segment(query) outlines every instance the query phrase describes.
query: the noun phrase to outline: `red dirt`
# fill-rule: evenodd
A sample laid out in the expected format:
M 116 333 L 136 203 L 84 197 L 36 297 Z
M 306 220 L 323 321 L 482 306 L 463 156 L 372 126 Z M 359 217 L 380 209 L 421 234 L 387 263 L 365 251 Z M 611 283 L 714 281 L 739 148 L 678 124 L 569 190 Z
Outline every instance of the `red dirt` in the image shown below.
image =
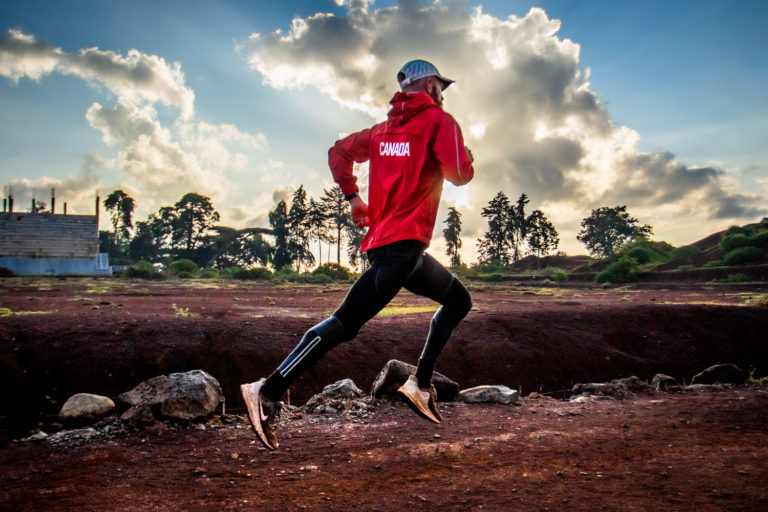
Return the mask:
M 445 423 L 437 427 L 419 419 L 403 406 L 383 401 L 368 418 L 306 416 L 281 423 L 278 433 L 282 448 L 273 454 L 262 449 L 246 426 L 237 390 L 240 383 L 255 380 L 275 367 L 310 325 L 323 319 L 342 299 L 347 286 L 324 287 L 231 282 L 210 287 L 200 282 L 145 283 L 110 279 L 64 279 L 38 280 L 14 278 L 0 281 L 0 306 L 16 314 L 0 318 L 0 385 L 6 390 L 0 413 L 0 510 L 283 510 L 290 509 L 327 510 L 471 510 L 758 510 L 767 508 L 768 396 L 765 388 L 744 387 L 712 393 L 660 394 L 586 403 L 530 398 L 521 406 L 441 404 Z M 682 380 L 715 363 L 734 363 L 764 376 L 767 366 L 768 309 L 751 303 L 767 293 L 757 286 L 669 286 L 533 288 L 491 285 L 473 285 L 474 310 L 457 330 L 437 368 L 465 388 L 480 384 L 505 384 L 526 394 L 540 389 L 561 398 L 573 383 L 602 381 L 633 375 L 649 380 L 656 373 L 666 373 Z M 8 441 L 28 434 L 38 420 L 49 433 L 62 402 L 78 391 L 114 396 L 153 376 L 197 368 L 206 370 L 222 382 L 229 415 L 202 430 L 189 426 L 169 426 L 66 446 Z M 292 401 L 301 402 L 329 383 L 349 376 L 366 391 L 380 369 L 392 357 L 413 363 L 418 357 L 431 312 L 407 312 L 376 317 L 354 341 L 337 348 L 293 385 Z M 430 302 L 404 292 L 393 306 L 423 308 Z

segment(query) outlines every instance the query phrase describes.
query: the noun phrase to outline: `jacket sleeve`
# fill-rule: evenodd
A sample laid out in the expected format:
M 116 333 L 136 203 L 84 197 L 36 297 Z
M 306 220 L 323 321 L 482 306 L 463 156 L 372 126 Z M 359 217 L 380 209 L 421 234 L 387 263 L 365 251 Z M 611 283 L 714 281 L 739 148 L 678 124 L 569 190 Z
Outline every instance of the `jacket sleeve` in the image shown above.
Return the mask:
M 371 129 L 368 129 L 352 134 L 336 142 L 329 150 L 329 166 L 335 182 L 339 185 L 342 191 L 346 195 L 351 195 L 359 190 L 356 184 L 357 179 L 353 172 L 353 164 L 367 161 L 369 158 L 369 145 L 371 133 Z
M 444 178 L 456 185 L 462 185 L 467 183 L 473 178 L 474 172 L 471 159 L 465 147 L 460 127 L 450 114 L 445 113 L 441 117 L 433 145 L 433 150 L 442 167 Z

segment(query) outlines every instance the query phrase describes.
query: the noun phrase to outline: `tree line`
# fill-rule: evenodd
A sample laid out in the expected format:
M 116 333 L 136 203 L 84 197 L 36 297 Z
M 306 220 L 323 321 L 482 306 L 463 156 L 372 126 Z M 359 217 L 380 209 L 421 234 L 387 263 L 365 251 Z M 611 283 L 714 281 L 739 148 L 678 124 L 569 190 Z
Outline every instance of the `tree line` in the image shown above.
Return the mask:
M 318 199 L 309 196 L 302 185 L 294 192 L 289 201 L 281 200 L 268 214 L 269 228 L 257 227 L 238 229 L 218 225 L 220 218 L 209 197 L 192 192 L 186 194 L 172 206 L 163 206 L 144 221 L 133 222 L 135 200 L 122 190 L 114 190 L 102 203 L 109 214 L 113 230 L 99 232 L 100 250 L 108 253 L 117 265 L 143 260 L 155 263 L 167 263 L 181 259 L 190 259 L 201 267 L 219 268 L 265 266 L 271 265 L 275 270 L 290 269 L 301 271 L 322 263 L 323 243 L 329 249 L 335 246 L 336 263 L 340 264 L 343 246 L 350 266 L 357 268 L 365 263 L 359 252 L 359 246 L 366 231 L 352 224 L 348 203 L 339 187 L 326 188 Z M 514 203 L 500 190 L 481 211 L 481 215 L 487 222 L 487 230 L 476 240 L 480 264 L 510 265 L 528 254 L 541 257 L 556 250 L 560 241 L 558 231 L 541 210 L 525 211 L 530 200 L 524 192 Z M 650 236 L 651 226 L 642 225 L 628 213 L 626 206 L 596 208 L 583 221 L 577 239 L 583 243 L 593 256 L 609 257 L 624 244 L 636 238 Z M 443 234 L 451 267 L 467 266 L 461 259 L 461 213 L 454 207 L 449 207 Z M 311 251 L 316 242 L 317 252 Z
M 352 266 L 358 266 L 361 262 L 358 250 L 364 232 L 352 223 L 347 202 L 338 187 L 326 190 L 318 200 L 308 197 L 305 188 L 301 185 L 288 202 L 282 199 L 268 215 L 270 228 L 253 227 L 239 230 L 217 224 L 220 218 L 209 197 L 192 192 L 186 194 L 172 206 L 163 206 L 144 221 L 133 222 L 135 200 L 122 190 L 114 190 L 102 203 L 109 214 L 113 230 L 99 232 L 100 250 L 109 253 L 112 261 L 118 264 L 143 260 L 155 263 L 166 263 L 181 259 L 190 259 L 201 267 L 217 268 L 263 266 L 271 265 L 275 270 L 290 268 L 300 269 L 314 266 L 317 260 L 310 248 L 311 243 L 318 242 L 318 263 L 322 263 L 322 244 L 336 245 L 336 262 L 340 264 L 342 247 L 346 245 L 348 260 Z M 265 239 L 263 235 L 270 235 L 272 242 Z

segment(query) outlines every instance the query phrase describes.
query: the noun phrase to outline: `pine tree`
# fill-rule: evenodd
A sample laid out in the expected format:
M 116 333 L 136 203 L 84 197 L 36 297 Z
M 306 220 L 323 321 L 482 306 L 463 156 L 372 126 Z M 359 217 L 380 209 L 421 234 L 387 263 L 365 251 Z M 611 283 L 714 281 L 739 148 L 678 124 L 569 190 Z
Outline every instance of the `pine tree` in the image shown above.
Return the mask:
M 478 248 L 480 255 L 480 262 L 488 264 L 495 264 L 508 265 L 510 262 L 510 240 L 508 234 L 508 230 L 510 222 L 509 218 L 511 210 L 511 205 L 509 199 L 501 190 L 488 204 L 488 206 L 482 209 L 481 216 L 488 220 L 488 230 L 484 233 L 483 238 L 478 239 Z
M 289 267 L 293 264 L 293 259 L 290 251 L 289 242 L 289 235 L 288 214 L 286 202 L 283 200 L 276 205 L 275 209 L 268 213 L 269 222 L 272 227 L 272 233 L 274 237 L 274 251 L 272 259 L 273 266 L 276 270 L 280 270 Z
M 448 215 L 445 221 L 446 227 L 443 231 L 443 235 L 446 241 L 446 254 L 450 259 L 450 267 L 458 267 L 462 265 L 461 257 L 458 250 L 462 247 L 462 242 L 460 238 L 461 228 L 461 213 L 454 207 L 449 207 L 448 211 Z
M 351 225 L 352 223 L 349 207 L 343 193 L 339 187 L 334 187 L 329 190 L 324 189 L 324 194 L 320 199 L 323 210 L 327 218 L 330 229 L 335 230 L 335 236 L 331 236 L 331 242 L 337 243 L 337 263 L 340 263 L 342 233 L 346 226 Z
M 307 202 L 307 196 L 302 184 L 292 197 L 291 204 L 287 219 L 289 232 L 288 241 L 289 249 L 293 261 L 297 263 L 300 269 L 302 264 L 309 266 L 314 265 L 314 256 L 309 249 L 311 228 L 310 221 L 310 211 Z

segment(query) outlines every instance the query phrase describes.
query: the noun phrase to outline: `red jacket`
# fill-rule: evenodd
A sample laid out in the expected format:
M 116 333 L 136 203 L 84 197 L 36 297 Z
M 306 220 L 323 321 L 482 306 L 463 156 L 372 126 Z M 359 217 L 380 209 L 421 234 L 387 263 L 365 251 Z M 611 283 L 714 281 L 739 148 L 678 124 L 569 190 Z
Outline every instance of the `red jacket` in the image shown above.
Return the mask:
M 346 196 L 357 192 L 356 178 L 353 174 L 353 162 L 370 161 L 368 199 L 369 229 L 361 244 L 361 252 L 402 240 L 415 239 L 429 244 L 435 224 L 444 178 L 456 185 L 466 184 L 472 179 L 474 172 L 470 158 L 465 148 L 461 131 L 454 119 L 444 111 L 426 93 L 408 93 L 398 92 L 392 99 L 387 121 L 337 141 L 329 151 L 329 165 L 335 180 Z

